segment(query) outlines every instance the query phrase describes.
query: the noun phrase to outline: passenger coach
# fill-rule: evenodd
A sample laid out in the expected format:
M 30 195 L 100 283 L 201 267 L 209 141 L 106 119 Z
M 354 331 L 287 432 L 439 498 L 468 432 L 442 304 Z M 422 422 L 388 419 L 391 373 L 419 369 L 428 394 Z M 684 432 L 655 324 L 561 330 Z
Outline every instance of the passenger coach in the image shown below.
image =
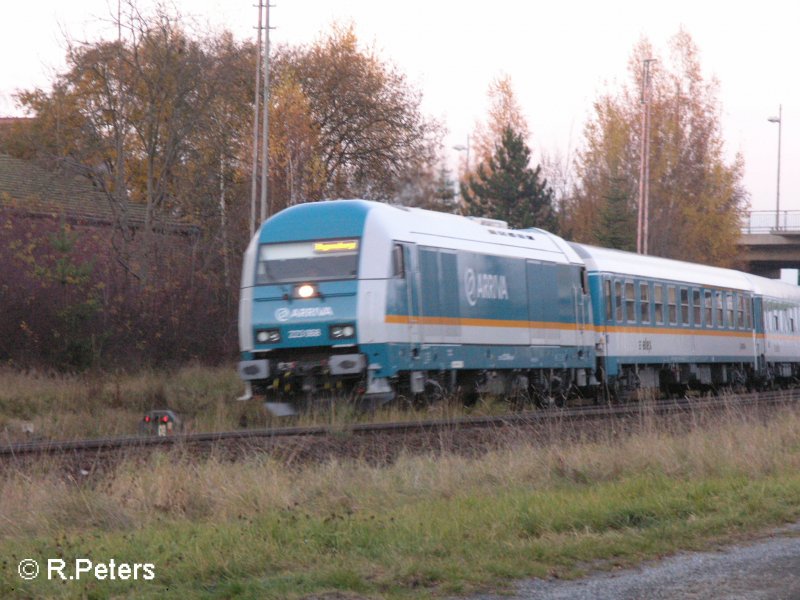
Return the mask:
M 753 277 L 737 271 L 577 244 L 571 244 L 586 264 L 593 303 L 594 324 L 598 337 L 598 370 L 611 388 L 618 393 L 639 388 L 659 388 L 669 391 L 683 391 L 688 388 L 710 390 L 718 387 L 743 385 L 755 376 L 759 351 L 757 328 L 754 318 L 754 302 Z
M 757 317 L 755 321 L 758 371 L 762 376 L 762 383 L 784 385 L 797 382 L 800 377 L 800 287 L 775 280 L 750 275 L 746 275 L 752 286 L 754 298 L 754 310 Z

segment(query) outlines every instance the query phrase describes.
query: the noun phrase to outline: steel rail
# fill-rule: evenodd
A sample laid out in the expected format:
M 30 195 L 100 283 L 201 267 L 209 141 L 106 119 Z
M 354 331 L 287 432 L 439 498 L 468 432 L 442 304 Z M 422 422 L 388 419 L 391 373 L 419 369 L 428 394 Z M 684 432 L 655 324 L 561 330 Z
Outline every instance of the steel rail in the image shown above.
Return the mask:
M 177 434 L 163 437 L 145 435 L 57 441 L 25 442 L 0 445 L 0 456 L 5 458 L 26 455 L 64 454 L 73 451 L 104 451 L 163 446 L 209 444 L 222 441 L 298 437 L 320 437 L 332 435 L 351 434 L 355 435 L 377 433 L 397 434 L 466 428 L 483 428 L 530 425 L 545 422 L 632 416 L 651 414 L 655 415 L 728 407 L 766 406 L 800 401 L 800 390 L 784 390 L 784 391 L 735 395 L 636 402 L 568 408 L 550 408 L 493 416 L 476 416 L 451 419 L 436 419 L 417 421 L 402 421 L 378 423 L 360 423 L 337 426 L 299 426 L 200 433 Z

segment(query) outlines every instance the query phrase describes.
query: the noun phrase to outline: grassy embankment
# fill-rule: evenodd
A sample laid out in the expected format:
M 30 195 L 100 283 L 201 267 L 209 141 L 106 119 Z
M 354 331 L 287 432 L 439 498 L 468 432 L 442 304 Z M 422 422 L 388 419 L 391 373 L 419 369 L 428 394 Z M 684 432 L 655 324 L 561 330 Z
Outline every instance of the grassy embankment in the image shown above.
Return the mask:
M 369 420 L 412 420 L 464 415 L 467 411 L 443 403 L 428 409 L 407 412 L 392 404 L 373 414 L 361 413 L 342 403 L 338 403 L 331 412 L 327 407 L 292 419 L 274 418 L 255 400 L 243 404 L 235 399 L 244 393 L 244 387 L 233 366 L 213 368 L 195 366 L 169 371 L 146 371 L 134 374 L 101 373 L 78 375 L 35 373 L 22 373 L 10 370 L 0 370 L 0 442 L 83 438 L 134 435 L 146 410 L 171 408 L 183 418 L 185 432 L 225 431 L 240 428 L 243 414 L 248 427 L 259 427 L 340 423 Z M 469 414 L 504 413 L 508 408 L 503 402 L 489 404 L 482 403 L 470 409 Z
M 135 434 L 145 412 L 152 409 L 171 408 L 185 417 L 187 429 L 203 431 L 235 428 L 242 408 L 235 400 L 244 390 L 233 368 L 208 368 L 197 366 L 173 371 L 147 371 L 135 374 L 100 373 L 76 375 L 37 373 L 25 373 L 9 370 L 0 371 L 0 442 L 33 439 L 68 439 Z M 32 428 L 32 434 L 25 434 Z
M 69 597 L 292 598 L 332 593 L 331 598 L 447 596 L 500 585 L 512 578 L 577 575 L 589 568 L 607 568 L 738 537 L 800 517 L 800 412 L 787 409 L 767 421 L 732 410 L 708 422 L 699 414 L 695 426 L 659 426 L 645 416 L 628 434 L 606 424 L 589 439 L 566 429 L 560 441 L 546 444 L 527 439 L 509 439 L 506 448 L 473 458 L 453 456 L 406 456 L 384 469 L 361 463 L 331 463 L 288 468 L 260 455 L 232 465 L 216 458 L 199 461 L 177 454 L 158 455 L 143 465 L 130 461 L 93 481 L 73 482 L 52 463 L 0 476 L 0 597 Z M 15 569 L 22 557 L 76 559 L 155 564 L 154 581 L 46 581 L 22 582 Z

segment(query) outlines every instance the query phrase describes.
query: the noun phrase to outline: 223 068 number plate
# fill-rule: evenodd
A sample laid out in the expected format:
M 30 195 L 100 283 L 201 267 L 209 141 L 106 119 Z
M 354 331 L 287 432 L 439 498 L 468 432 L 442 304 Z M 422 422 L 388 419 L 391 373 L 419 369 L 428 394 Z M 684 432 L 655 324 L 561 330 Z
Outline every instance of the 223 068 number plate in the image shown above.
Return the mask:
M 313 338 L 322 337 L 322 330 L 318 328 L 314 328 L 312 329 L 306 329 L 290 330 L 288 333 L 288 338 L 292 339 Z

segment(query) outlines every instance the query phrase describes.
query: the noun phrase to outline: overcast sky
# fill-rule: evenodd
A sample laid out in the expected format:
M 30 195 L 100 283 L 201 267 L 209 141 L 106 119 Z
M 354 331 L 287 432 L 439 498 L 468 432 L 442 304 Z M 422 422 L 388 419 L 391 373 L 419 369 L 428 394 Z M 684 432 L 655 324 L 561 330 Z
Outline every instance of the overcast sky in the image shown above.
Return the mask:
M 778 126 L 767 121 L 783 104 L 781 209 L 800 210 L 800 112 L 800 82 L 797 65 L 800 54 L 800 4 L 770 0 L 760 2 L 687 0 L 656 3 L 639 0 L 561 0 L 550 2 L 447 0 L 407 0 L 389 3 L 372 0 L 273 0 L 271 39 L 275 42 L 303 43 L 313 41 L 335 21 L 354 24 L 361 41 L 374 46 L 384 58 L 394 62 L 423 94 L 423 110 L 444 122 L 449 131 L 447 147 L 464 144 L 476 121 L 484 118 L 487 110 L 486 88 L 492 79 L 501 74 L 510 75 L 532 133 L 531 145 L 537 158 L 541 151 L 566 155 L 579 145 L 592 102 L 606 86 L 624 81 L 627 61 L 636 42 L 644 35 L 660 50 L 682 25 L 697 43 L 705 75 L 718 77 L 723 111 L 723 131 L 729 156 L 742 151 L 746 165 L 745 185 L 751 194 L 752 209 L 775 210 Z M 64 38 L 89 39 L 115 35 L 108 25 L 110 14 L 116 12 L 116 0 L 41 0 L 4 6 L 0 27 L 0 116 L 19 114 L 11 96 L 17 88 L 47 87 L 53 72 L 63 67 Z M 216 28 L 228 28 L 239 38 L 255 37 L 256 0 L 173 0 L 180 13 Z

